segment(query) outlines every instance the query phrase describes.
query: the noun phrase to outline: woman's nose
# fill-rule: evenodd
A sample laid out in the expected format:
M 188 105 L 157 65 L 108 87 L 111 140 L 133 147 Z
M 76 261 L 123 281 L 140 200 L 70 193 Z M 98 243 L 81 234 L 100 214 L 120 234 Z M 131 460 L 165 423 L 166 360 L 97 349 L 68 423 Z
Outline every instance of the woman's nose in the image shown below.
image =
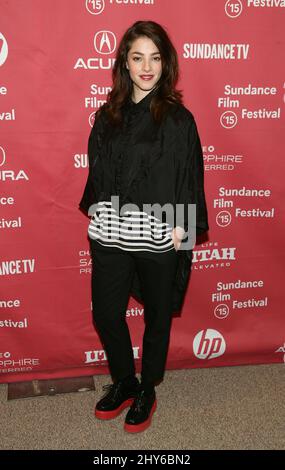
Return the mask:
M 150 69 L 150 63 L 148 62 L 144 62 L 143 66 L 143 70 L 145 71 L 149 71 Z

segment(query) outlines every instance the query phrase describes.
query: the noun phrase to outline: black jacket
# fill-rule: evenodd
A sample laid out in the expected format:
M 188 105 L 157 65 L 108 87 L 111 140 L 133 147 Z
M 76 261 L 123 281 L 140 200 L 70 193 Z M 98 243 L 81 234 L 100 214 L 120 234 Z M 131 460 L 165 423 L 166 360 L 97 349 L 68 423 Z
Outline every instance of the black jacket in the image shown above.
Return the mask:
M 129 202 L 133 202 L 143 211 L 143 204 L 153 204 L 158 203 L 163 205 L 170 202 L 174 207 L 176 203 L 191 204 L 196 204 L 196 234 L 199 235 L 209 229 L 204 189 L 204 171 L 202 150 L 197 128 L 193 114 L 183 104 L 172 104 L 160 125 L 156 124 L 150 112 L 150 105 L 151 99 L 156 90 L 155 88 L 136 104 L 129 98 L 123 107 L 124 122 L 122 127 L 114 127 L 109 125 L 103 111 L 99 117 L 95 116 L 94 124 L 89 137 L 88 144 L 89 172 L 85 188 L 79 206 L 86 214 L 91 205 L 100 201 L 109 200 L 116 190 L 115 180 L 118 174 L 118 162 L 120 162 L 120 205 Z M 173 296 L 173 313 L 181 310 L 190 275 L 192 262 L 193 249 L 177 250 L 178 264 Z M 130 294 L 139 301 L 143 303 L 140 282 L 136 272 Z M 187 210 L 184 215 L 184 230 L 188 230 Z

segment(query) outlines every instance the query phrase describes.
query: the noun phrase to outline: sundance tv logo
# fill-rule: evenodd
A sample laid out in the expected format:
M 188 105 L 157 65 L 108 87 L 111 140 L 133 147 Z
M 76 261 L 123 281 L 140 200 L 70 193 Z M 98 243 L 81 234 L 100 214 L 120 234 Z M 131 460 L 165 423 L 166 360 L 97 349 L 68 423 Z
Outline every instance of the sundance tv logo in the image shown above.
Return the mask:
M 4 64 L 7 58 L 8 54 L 8 45 L 6 40 L 3 34 L 0 31 L 0 66 Z

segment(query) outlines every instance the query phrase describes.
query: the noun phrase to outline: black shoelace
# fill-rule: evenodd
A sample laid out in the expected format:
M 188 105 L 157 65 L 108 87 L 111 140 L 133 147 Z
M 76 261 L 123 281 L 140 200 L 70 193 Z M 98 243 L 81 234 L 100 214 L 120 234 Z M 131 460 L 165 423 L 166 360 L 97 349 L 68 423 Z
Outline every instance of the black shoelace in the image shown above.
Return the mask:
M 102 389 L 107 392 L 105 394 L 103 397 L 104 399 L 110 392 L 114 392 L 114 397 L 112 398 L 116 399 L 121 390 L 121 386 L 117 384 L 118 385 L 112 384 L 105 384 L 107 385 L 103 385 Z
M 134 411 L 140 412 L 145 404 L 147 397 L 144 390 L 143 390 L 139 392 L 133 403 L 132 407 Z

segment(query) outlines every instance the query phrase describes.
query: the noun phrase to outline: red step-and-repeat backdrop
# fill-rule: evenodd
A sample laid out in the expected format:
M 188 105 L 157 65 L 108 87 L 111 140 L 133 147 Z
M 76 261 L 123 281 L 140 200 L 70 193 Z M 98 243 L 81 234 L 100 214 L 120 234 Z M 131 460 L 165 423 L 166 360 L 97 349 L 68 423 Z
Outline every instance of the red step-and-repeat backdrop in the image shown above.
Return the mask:
M 284 317 L 282 303 L 284 296 L 284 185 L 285 163 L 284 147 L 285 55 L 284 34 L 285 0 L 67 0 L 43 2 L 36 0 L 0 0 L 0 238 L 0 382 L 6 382 L 109 373 L 106 356 L 92 322 L 91 301 L 91 263 L 87 233 L 89 219 L 78 208 L 88 172 L 87 143 L 96 110 L 105 100 L 111 85 L 111 73 L 117 46 L 124 31 L 137 20 L 155 20 L 165 27 L 178 53 L 181 73 L 178 88 L 184 90 L 184 103 L 194 114 L 202 142 L 205 168 L 205 183 L 210 229 L 207 242 L 195 246 L 192 273 L 181 315 L 173 318 L 167 369 L 212 367 L 283 362 L 285 349 Z M 130 299 L 126 315 L 133 342 L 134 356 L 140 373 L 144 325 L 143 306 Z

